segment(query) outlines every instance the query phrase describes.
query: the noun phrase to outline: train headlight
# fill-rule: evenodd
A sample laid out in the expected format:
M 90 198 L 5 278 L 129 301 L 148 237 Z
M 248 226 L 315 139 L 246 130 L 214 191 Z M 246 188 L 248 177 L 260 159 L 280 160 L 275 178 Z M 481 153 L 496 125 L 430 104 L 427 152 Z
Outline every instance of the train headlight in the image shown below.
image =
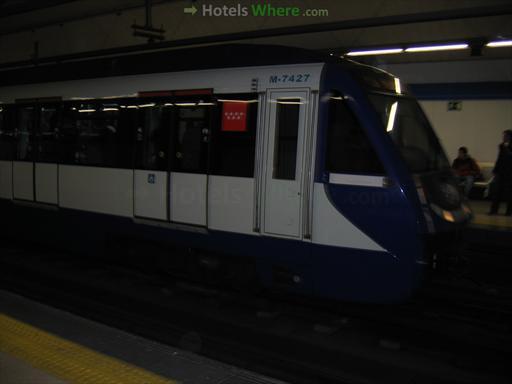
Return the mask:
M 442 214 L 443 219 L 449 222 L 454 222 L 455 220 L 454 215 L 449 211 L 444 210 L 443 209 Z
M 430 204 L 431 209 L 440 217 L 444 220 L 448 222 L 452 222 L 452 223 L 456 221 L 455 218 L 454 214 L 450 211 L 443 209 L 437 205 L 435 204 Z

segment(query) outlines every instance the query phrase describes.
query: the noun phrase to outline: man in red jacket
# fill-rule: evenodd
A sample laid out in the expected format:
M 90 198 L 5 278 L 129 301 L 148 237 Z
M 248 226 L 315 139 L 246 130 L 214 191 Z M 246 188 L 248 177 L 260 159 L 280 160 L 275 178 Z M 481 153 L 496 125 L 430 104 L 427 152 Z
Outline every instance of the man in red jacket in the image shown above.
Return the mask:
M 464 188 L 464 193 L 467 197 L 472 188 L 475 180 L 480 174 L 480 169 L 476 162 L 473 158 L 468 155 L 468 149 L 465 147 L 460 147 L 458 151 L 458 156 L 453 162 L 452 167 L 455 173 L 458 178 L 459 183 L 463 184 Z

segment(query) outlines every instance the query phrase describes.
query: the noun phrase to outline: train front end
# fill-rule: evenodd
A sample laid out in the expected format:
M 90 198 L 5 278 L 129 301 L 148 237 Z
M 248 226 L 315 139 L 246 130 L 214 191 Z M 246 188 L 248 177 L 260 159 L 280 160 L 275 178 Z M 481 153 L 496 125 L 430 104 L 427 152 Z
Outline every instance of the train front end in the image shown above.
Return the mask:
M 459 232 L 471 219 L 472 213 L 458 185 L 446 156 L 435 133 L 417 101 L 405 88 L 399 79 L 385 72 L 368 66 L 348 62 L 341 65 L 327 65 L 324 78 L 324 107 L 327 111 L 325 140 L 320 143 L 321 153 L 326 152 L 324 166 L 319 171 L 330 200 L 339 213 L 364 232 L 368 239 L 380 247 L 363 253 L 347 252 L 351 270 L 345 277 L 355 288 L 348 299 L 361 301 L 384 302 L 399 302 L 413 296 L 430 272 L 452 252 Z

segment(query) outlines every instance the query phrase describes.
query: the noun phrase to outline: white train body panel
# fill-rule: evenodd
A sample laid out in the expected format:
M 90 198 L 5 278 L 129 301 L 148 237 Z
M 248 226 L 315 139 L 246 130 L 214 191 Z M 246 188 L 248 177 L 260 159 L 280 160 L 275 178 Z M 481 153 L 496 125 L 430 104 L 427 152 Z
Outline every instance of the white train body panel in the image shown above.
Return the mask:
M 208 227 L 214 230 L 248 234 L 257 234 L 254 231 L 254 179 L 250 178 L 219 176 L 209 176 L 208 181 Z
M 318 90 L 320 82 L 320 77 L 323 64 L 302 64 L 294 65 L 236 68 L 152 74 L 65 81 L 14 86 L 0 87 L 0 103 L 11 103 L 18 99 L 53 97 L 58 96 L 64 100 L 77 99 L 90 99 L 112 97 L 124 97 L 137 96 L 138 92 L 145 91 L 195 89 L 213 89 L 213 93 L 238 93 L 254 91 L 258 92 L 273 88 L 290 88 L 307 87 L 313 90 Z M 298 82 L 271 82 L 271 78 L 283 79 L 283 76 L 300 75 L 308 74 L 304 81 Z M 253 79 L 258 79 L 257 89 L 253 89 Z
M 14 199 L 30 201 L 34 201 L 34 164 L 31 162 L 17 161 L 13 161 L 13 195 Z
M 342 215 L 332 204 L 329 200 L 322 183 L 315 183 L 313 195 L 313 222 L 312 243 L 319 244 L 344 247 L 377 251 L 385 251 L 382 247 L 370 238 Z
M 133 170 L 94 167 L 61 165 L 59 168 L 59 206 L 66 208 L 108 214 L 127 217 L 133 217 Z
M 207 218 L 206 212 L 207 196 L 207 175 L 201 174 L 195 174 L 176 172 L 171 172 L 170 182 L 171 186 L 170 191 L 170 211 L 171 221 L 186 224 L 205 226 Z
M 138 217 L 161 220 L 168 220 L 168 173 L 163 171 L 141 170 L 134 170 L 134 215 Z
M 58 164 L 42 163 L 35 163 L 35 194 L 36 192 L 35 200 L 38 202 L 56 205 L 58 204 Z

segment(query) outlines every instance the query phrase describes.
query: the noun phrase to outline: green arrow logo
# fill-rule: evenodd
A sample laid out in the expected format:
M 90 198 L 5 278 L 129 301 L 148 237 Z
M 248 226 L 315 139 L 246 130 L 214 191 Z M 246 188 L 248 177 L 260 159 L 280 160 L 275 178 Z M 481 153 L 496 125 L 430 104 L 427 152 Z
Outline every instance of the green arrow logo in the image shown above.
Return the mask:
M 196 11 L 197 13 L 197 8 L 193 5 L 190 7 L 188 7 L 184 8 L 184 13 L 187 14 L 195 15 Z

